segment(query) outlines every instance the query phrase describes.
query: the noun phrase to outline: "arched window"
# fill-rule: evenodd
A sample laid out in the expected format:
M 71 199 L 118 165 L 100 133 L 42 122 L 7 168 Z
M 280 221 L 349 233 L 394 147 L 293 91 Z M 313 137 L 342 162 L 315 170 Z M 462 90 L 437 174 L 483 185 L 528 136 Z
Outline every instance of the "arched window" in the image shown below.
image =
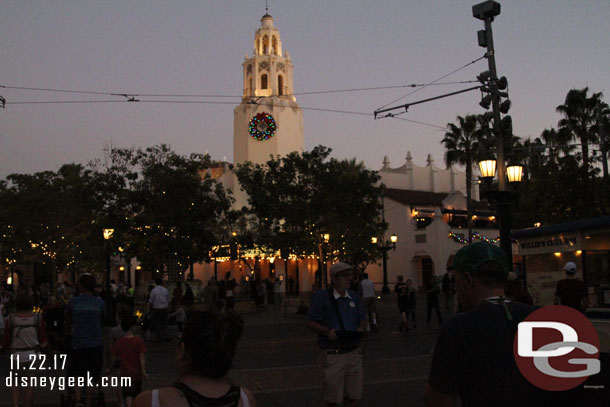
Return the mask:
M 258 54 L 261 54 L 261 46 L 260 39 L 259 37 L 256 41 L 256 50 Z
M 274 35 L 272 38 L 272 53 L 277 55 L 278 51 L 277 44 L 277 39 Z
M 247 67 L 247 74 L 251 74 L 252 72 L 252 66 L 250 63 Z
M 263 54 L 268 54 L 269 46 L 269 38 L 266 34 L 263 38 Z
M 253 90 L 252 78 L 250 75 L 248 78 L 248 88 L 247 92 L 248 94 L 252 94 Z
M 268 78 L 266 74 L 263 74 L 261 77 L 261 89 L 267 89 L 268 87 Z
M 282 75 L 278 75 L 278 93 L 281 97 L 284 93 L 283 84 L 283 77 Z

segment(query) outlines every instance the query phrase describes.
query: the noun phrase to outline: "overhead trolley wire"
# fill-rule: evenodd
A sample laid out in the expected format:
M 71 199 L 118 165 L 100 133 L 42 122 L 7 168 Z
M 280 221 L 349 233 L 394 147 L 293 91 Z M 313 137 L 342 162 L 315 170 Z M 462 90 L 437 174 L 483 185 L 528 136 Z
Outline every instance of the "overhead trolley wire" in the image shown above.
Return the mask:
M 241 98 L 242 96 L 233 95 L 211 94 L 184 94 L 162 93 L 121 92 L 106 92 L 83 90 L 75 90 L 51 88 L 28 87 L 0 85 L 0 88 L 6 89 L 34 91 L 83 94 L 113 96 L 126 96 L 149 97 L 165 97 L 208 98 Z M 404 88 L 412 88 L 423 87 L 433 85 L 451 85 L 478 82 L 473 80 L 459 81 L 425 84 L 410 84 L 386 86 L 374 87 L 354 88 L 331 90 L 327 90 L 304 92 L 299 92 L 283 95 L 286 96 L 296 96 L 320 94 L 353 92 Z
M 417 92 L 422 90 L 428 86 L 434 85 L 439 81 L 465 68 L 487 57 L 484 54 L 483 56 L 464 65 L 452 71 L 447 74 L 442 76 L 435 80 L 411 92 L 384 105 L 375 110 L 383 109 L 390 105 L 395 103 Z

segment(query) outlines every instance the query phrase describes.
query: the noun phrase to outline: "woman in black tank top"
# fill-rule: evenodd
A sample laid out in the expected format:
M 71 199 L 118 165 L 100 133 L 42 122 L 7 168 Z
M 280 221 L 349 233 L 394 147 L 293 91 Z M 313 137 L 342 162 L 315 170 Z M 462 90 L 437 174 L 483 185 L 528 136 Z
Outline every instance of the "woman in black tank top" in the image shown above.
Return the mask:
M 205 312 L 195 312 L 190 314 L 179 341 L 176 353 L 176 361 L 179 379 L 172 387 L 149 391 L 139 395 L 134 402 L 134 407 L 255 407 L 255 400 L 248 390 L 235 386 L 228 382 L 225 377 L 232 364 L 234 353 L 243 329 L 243 318 L 233 313 L 219 315 Z

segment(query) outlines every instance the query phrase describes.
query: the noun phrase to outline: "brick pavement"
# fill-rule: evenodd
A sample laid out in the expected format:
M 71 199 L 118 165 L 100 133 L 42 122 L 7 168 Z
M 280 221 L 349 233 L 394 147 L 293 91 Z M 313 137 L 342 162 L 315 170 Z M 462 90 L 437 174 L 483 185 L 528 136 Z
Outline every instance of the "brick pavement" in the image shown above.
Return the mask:
M 231 380 L 252 390 L 260 406 L 280 406 L 289 405 L 293 407 L 322 405 L 322 378 L 318 362 L 319 352 L 315 344 L 315 335 L 305 328 L 306 317 L 295 313 L 297 300 L 292 298 L 287 309 L 278 306 L 258 313 L 251 302 L 238 302 L 235 309 L 244 316 L 246 327 L 238 348 L 234 365 L 229 375 Z M 387 407 L 408 402 L 410 406 L 423 406 L 423 387 L 426 381 L 430 362 L 430 356 L 438 330 L 435 318 L 431 329 L 425 327 L 425 300 L 423 296 L 418 297 L 418 329 L 406 334 L 398 332 L 399 319 L 394 297 L 390 296 L 377 302 L 380 326 L 379 333 L 369 335 L 363 344 L 365 376 L 365 385 L 362 405 Z M 147 368 L 151 379 L 143 385 L 147 389 L 170 385 L 176 378 L 174 363 L 174 344 L 147 342 Z M 37 389 L 35 393 L 36 406 L 59 406 L 59 391 Z M 10 391 L 5 391 L 4 380 L 0 385 L 0 406 L 10 406 Z M 116 406 L 116 390 L 106 390 L 106 406 Z M 0 377 L 4 378 L 8 372 L 6 355 L 0 359 Z M 55 372 L 58 377 L 62 372 Z

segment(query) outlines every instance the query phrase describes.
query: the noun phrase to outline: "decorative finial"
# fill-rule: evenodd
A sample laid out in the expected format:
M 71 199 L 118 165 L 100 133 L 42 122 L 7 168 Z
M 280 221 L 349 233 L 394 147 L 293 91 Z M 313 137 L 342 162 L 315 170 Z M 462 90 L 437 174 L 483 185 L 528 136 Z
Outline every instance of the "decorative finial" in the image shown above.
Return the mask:
M 266 0 L 266 13 L 268 13 L 268 0 Z
M 390 161 L 387 155 L 385 157 L 384 155 L 383 164 L 383 168 L 389 168 L 390 164 Z

